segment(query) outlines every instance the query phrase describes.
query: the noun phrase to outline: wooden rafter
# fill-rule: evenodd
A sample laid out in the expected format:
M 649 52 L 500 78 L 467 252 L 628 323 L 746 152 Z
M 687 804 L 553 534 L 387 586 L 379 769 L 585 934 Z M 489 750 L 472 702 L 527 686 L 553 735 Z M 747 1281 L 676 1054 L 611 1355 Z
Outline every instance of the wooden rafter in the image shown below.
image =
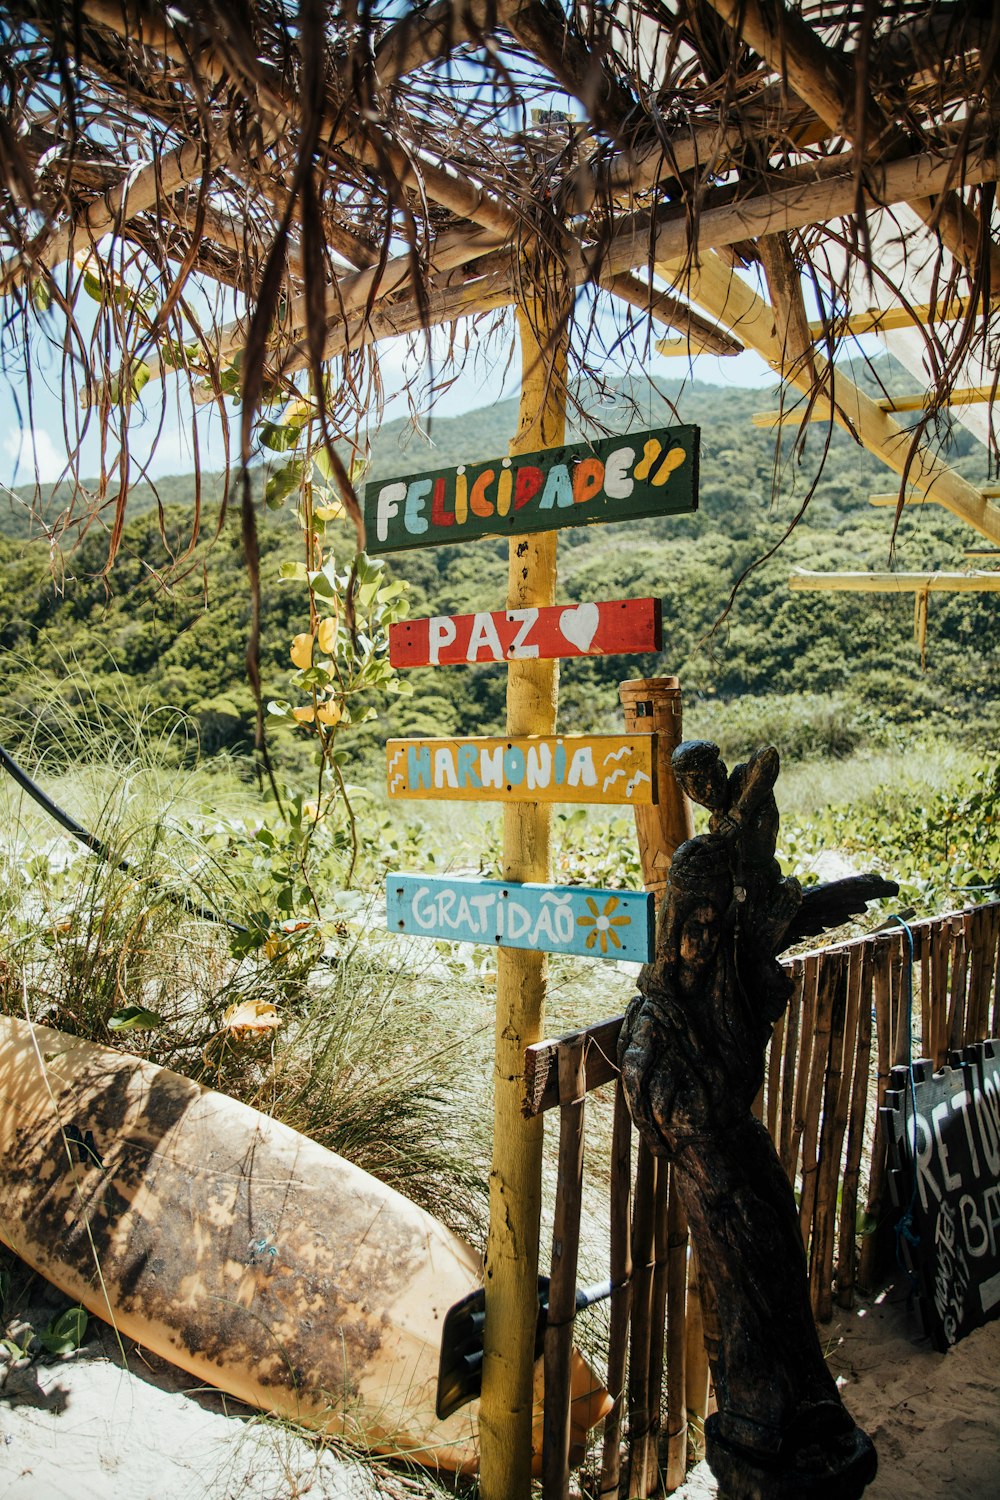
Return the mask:
M 912 488 L 942 506 L 994 542 L 1000 542 L 1000 510 L 970 484 L 941 461 L 924 442 L 914 442 L 910 435 L 839 370 L 828 375 L 825 361 L 816 356 L 816 378 L 829 379 L 835 402 L 835 419 L 899 475 L 905 474 Z M 812 379 L 802 366 L 784 364 L 777 336 L 773 309 L 742 280 L 709 253 L 694 267 L 675 261 L 657 266 L 670 284 L 682 287 L 695 303 L 732 330 L 745 344 L 755 349 L 790 384 L 807 393 L 812 390 Z
M 812 108 L 834 133 L 858 145 L 862 143 L 875 158 L 899 154 L 910 149 L 901 131 L 883 115 L 872 95 L 864 99 L 859 113 L 854 79 L 846 58 L 829 48 L 800 14 L 789 10 L 782 0 L 706 0 L 775 71 L 787 78 L 791 87 Z M 912 208 L 941 238 L 964 267 L 975 265 L 979 254 L 982 228 L 977 217 L 951 188 L 956 178 L 954 172 L 939 190 L 916 191 L 909 201 Z M 1000 248 L 990 244 L 991 280 L 1000 286 Z M 933 202 L 931 192 L 941 193 Z
M 37 257 L 51 270 L 71 256 L 78 247 L 89 248 L 117 227 L 147 210 L 183 185 L 201 175 L 205 166 L 205 153 L 198 142 L 185 142 L 166 156 L 126 175 L 118 185 L 87 205 L 78 215 L 55 226 L 44 238 L 40 245 L 32 246 L 30 255 L 15 255 L 0 268 L 0 297 L 21 283 L 31 271 Z
M 864 572 L 839 572 L 825 573 L 797 570 L 790 575 L 788 588 L 798 591 L 830 591 L 899 593 L 948 592 L 1000 592 L 1000 571 L 976 571 L 960 573 L 934 572 L 918 573 Z
M 875 403 L 882 411 L 898 413 L 914 412 L 947 407 L 990 403 L 996 394 L 993 386 L 957 388 L 940 397 L 933 392 L 916 393 L 907 395 L 878 398 Z M 753 413 L 752 424 L 758 428 L 768 429 L 800 425 L 803 421 L 816 422 L 828 422 L 831 418 L 830 404 L 822 396 L 808 408 L 801 402 L 781 410 Z

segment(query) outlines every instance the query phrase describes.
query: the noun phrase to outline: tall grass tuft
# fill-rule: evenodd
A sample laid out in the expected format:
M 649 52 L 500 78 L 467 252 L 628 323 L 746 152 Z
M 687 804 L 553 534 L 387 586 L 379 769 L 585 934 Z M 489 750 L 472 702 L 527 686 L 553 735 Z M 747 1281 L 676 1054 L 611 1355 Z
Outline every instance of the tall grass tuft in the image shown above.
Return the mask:
M 181 716 L 133 718 L 120 704 L 113 713 L 95 708 L 86 745 L 77 722 L 72 765 L 48 726 L 21 741 L 17 758 L 46 791 L 107 846 L 108 860 L 101 860 L 53 823 L 9 779 L 0 780 L 0 1010 L 135 1053 L 194 1077 L 290 1124 L 372 1173 L 477 1242 L 483 1238 L 486 1211 L 488 1031 L 481 1006 L 470 1009 L 444 962 L 413 971 L 406 952 L 386 938 L 372 900 L 346 907 L 333 881 L 316 889 L 319 908 L 298 916 L 277 906 L 288 898 L 287 873 L 260 832 L 270 811 L 233 762 L 203 762 Z M 220 923 L 191 912 L 185 901 L 219 913 Z M 250 941 L 226 922 L 250 929 Z

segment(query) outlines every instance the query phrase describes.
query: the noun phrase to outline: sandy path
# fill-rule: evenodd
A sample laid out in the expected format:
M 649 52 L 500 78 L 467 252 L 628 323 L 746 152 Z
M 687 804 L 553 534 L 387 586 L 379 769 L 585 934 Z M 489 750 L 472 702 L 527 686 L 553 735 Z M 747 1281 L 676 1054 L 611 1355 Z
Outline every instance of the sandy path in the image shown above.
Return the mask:
M 879 1457 L 879 1471 L 864 1500 L 992 1500 L 1000 1493 L 1000 1320 L 977 1330 L 946 1354 L 937 1354 L 920 1334 L 918 1315 L 907 1310 L 905 1285 L 891 1285 L 878 1299 L 864 1302 L 851 1313 L 841 1313 L 820 1333 L 849 1411 L 874 1439 Z M 710 1500 L 719 1493 L 706 1464 L 691 1471 L 675 1500 Z
M 92 1321 L 84 1348 L 66 1359 L 13 1363 L 0 1352 L 0 1500 L 306 1500 L 405 1500 L 442 1492 L 399 1473 L 384 1474 L 348 1461 L 214 1393 L 194 1390 L 188 1377 L 130 1345 L 125 1367 L 112 1331 Z M 1000 1490 L 1000 1320 L 980 1329 L 946 1355 L 936 1354 L 920 1336 L 916 1316 L 907 1311 L 905 1289 L 893 1285 L 879 1297 L 838 1318 L 821 1333 L 849 1409 L 875 1439 L 881 1468 L 865 1500 L 993 1500 Z M 43 1329 L 65 1300 L 36 1279 L 30 1283 L 7 1330 L 22 1339 L 28 1328 Z M 712 1500 L 718 1490 L 704 1463 L 690 1472 L 677 1500 Z

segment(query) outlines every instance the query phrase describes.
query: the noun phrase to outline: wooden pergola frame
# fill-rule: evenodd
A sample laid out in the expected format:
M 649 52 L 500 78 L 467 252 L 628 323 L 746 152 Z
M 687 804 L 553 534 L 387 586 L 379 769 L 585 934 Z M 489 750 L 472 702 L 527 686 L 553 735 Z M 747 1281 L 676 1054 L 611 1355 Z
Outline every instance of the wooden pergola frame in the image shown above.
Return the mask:
M 146 381 L 176 373 L 222 407 L 224 375 L 240 360 L 244 457 L 263 391 L 294 396 L 303 370 L 332 393 L 323 417 L 333 437 L 356 442 L 370 388 L 356 376 L 361 361 L 377 372 L 379 342 L 516 307 L 526 357 L 520 441 L 557 442 L 574 378 L 600 363 L 584 320 L 574 318 L 578 289 L 588 288 L 630 326 L 639 359 L 651 325 L 674 331 L 662 352 L 757 353 L 800 401 L 766 417 L 769 426 L 800 419 L 834 421 L 901 478 L 897 505 L 936 502 L 991 543 L 1000 543 L 1000 504 L 941 460 L 927 423 L 945 405 L 980 398 L 992 412 L 995 391 L 962 380 L 963 361 L 976 340 L 997 335 L 1000 261 L 992 186 L 1000 175 L 995 129 L 999 39 L 990 0 L 891 0 L 876 15 L 842 0 L 642 0 L 609 8 L 563 0 L 437 0 L 400 10 L 257 0 L 235 12 L 218 0 L 11 0 L 0 33 L 9 97 L 0 115 L 0 282 L 28 350 L 38 308 L 54 306 L 65 318 L 63 377 L 70 410 L 80 397 L 98 411 L 103 442 L 115 407 L 126 444 L 129 378 L 138 360 Z M 517 1500 L 528 1491 L 525 1461 L 537 1262 L 537 1206 L 512 1202 L 509 1154 L 495 1161 L 481 1491 L 488 1500 Z M 936 299 L 916 304 L 901 280 L 887 309 L 849 305 L 849 279 L 828 276 L 822 246 L 832 235 L 851 264 L 873 272 L 867 218 L 906 203 L 927 227 Z M 898 327 L 923 328 L 936 347 L 938 376 L 914 406 L 870 399 L 831 356 L 854 333 Z M 499 986 L 518 1051 L 541 1038 L 545 975 L 509 971 Z M 239 292 L 246 312 L 228 323 L 200 318 L 184 287 L 192 276 Z M 545 870 L 548 828 L 520 823 L 504 840 L 511 869 Z M 511 586 L 511 598 L 554 599 L 555 540 Z M 74 312 L 82 272 L 73 259 L 88 260 L 102 292 L 99 336 L 82 334 Z M 119 296 L 126 261 L 156 285 L 155 309 L 143 318 L 126 317 Z M 529 709 L 538 685 L 513 675 L 510 719 L 534 732 L 554 707 Z M 127 452 L 105 468 L 118 482 L 112 552 L 120 536 L 129 483 Z M 517 1114 L 521 1078 L 499 1070 L 497 1120 Z M 809 322 L 803 276 L 829 292 L 830 316 Z M 505 1282 L 499 1224 L 525 1263 Z M 537 1140 L 517 1168 L 538 1175 Z M 568 96 L 579 116 L 570 122 L 551 108 Z M 893 415 L 913 408 L 918 421 L 907 431 Z M 523 100 L 538 104 L 540 120 L 524 119 Z

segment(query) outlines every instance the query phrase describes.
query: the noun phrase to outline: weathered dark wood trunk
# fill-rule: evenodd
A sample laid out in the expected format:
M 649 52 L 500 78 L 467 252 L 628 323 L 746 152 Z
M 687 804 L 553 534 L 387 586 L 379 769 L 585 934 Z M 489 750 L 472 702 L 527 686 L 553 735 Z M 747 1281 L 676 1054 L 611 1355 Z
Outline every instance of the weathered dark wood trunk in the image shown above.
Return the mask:
M 874 1446 L 845 1410 L 820 1348 L 809 1300 L 808 1273 L 794 1197 L 769 1136 L 750 1110 L 763 1079 L 765 1047 L 773 1024 L 786 1006 L 791 985 L 775 958 L 794 938 L 846 917 L 872 897 L 896 890 L 874 876 L 821 888 L 805 897 L 796 881 L 783 878 L 774 854 L 779 819 L 773 791 L 779 765 L 776 751 L 764 748 L 728 775 L 715 745 L 690 741 L 674 752 L 673 771 L 687 795 L 711 809 L 710 831 L 683 844 L 675 854 L 660 915 L 655 962 L 645 967 L 622 1031 L 619 1053 L 624 1087 L 638 1130 L 654 1154 L 670 1159 L 704 1273 L 717 1299 L 721 1339 L 713 1370 L 719 1411 L 706 1424 L 707 1457 L 727 1500 L 799 1500 L 804 1497 L 856 1500 L 877 1471 Z

